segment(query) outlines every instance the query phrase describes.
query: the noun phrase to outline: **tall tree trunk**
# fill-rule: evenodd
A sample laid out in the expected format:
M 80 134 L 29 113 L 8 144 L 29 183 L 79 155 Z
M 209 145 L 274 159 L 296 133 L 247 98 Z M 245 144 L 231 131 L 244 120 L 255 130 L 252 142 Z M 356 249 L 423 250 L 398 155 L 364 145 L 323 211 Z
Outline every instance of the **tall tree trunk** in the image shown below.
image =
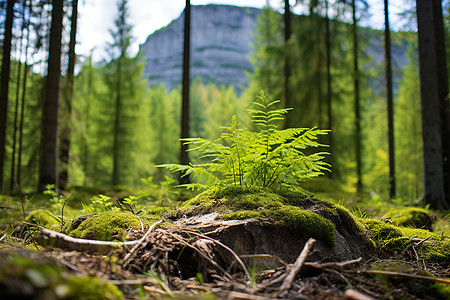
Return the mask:
M 3 191 L 4 164 L 5 156 L 6 133 L 7 113 L 10 69 L 11 42 L 12 38 L 12 30 L 14 14 L 14 0 L 8 0 L 7 5 L 7 12 L 5 24 L 5 31 L 4 33 L 2 65 L 0 89 L 0 192 Z
M 333 122 L 332 113 L 332 90 L 331 67 L 331 51 L 330 32 L 330 28 L 329 24 L 330 22 L 328 12 L 328 0 L 326 0 L 325 3 L 326 7 L 325 8 L 325 38 L 326 60 L 326 69 L 327 91 L 326 101 L 327 105 L 327 116 L 328 114 L 327 123 L 327 129 L 332 130 L 332 120 Z M 333 141 L 333 132 L 331 131 L 328 136 L 329 152 L 332 153 L 333 147 L 332 149 Z M 333 156 L 331 155 L 327 158 L 327 162 L 333 167 Z M 328 176 L 331 178 L 333 173 L 334 172 L 328 172 Z
M 188 138 L 190 134 L 189 129 L 190 114 L 189 107 L 190 79 L 190 11 L 190 0 L 186 0 L 186 5 L 184 15 L 185 20 L 184 25 L 184 45 L 183 68 L 182 91 L 182 101 L 181 124 L 181 138 Z M 182 140 L 181 144 L 180 155 L 180 164 L 186 165 L 189 164 L 188 147 Z M 186 175 L 178 179 L 181 184 L 189 182 L 189 177 Z
M 12 193 L 14 189 L 14 185 L 16 178 L 15 172 L 16 162 L 15 163 L 16 156 L 17 134 L 17 126 L 19 110 L 20 92 L 22 62 L 21 62 L 23 46 L 23 42 L 25 26 L 25 13 L 26 7 L 24 3 L 23 8 L 22 24 L 21 33 L 19 44 L 19 49 L 18 68 L 16 82 L 16 86 L 15 105 L 14 110 L 13 133 L 12 149 L 11 158 L 11 165 L 10 180 L 9 191 Z
M 26 25 L 27 34 L 26 39 L 27 43 L 25 47 L 25 51 L 24 58 L 25 58 L 24 65 L 24 73 L 22 85 L 22 94 L 20 114 L 19 129 L 19 141 L 17 169 L 16 183 L 20 194 L 21 190 L 21 170 L 22 162 L 23 140 L 23 133 L 25 110 L 25 106 L 27 85 L 28 67 L 27 63 L 28 55 L 28 48 L 29 44 L 28 44 L 30 32 L 30 21 L 32 10 L 32 1 L 30 0 L 28 3 L 28 10 L 29 8 L 28 19 Z
M 284 18 L 284 36 L 285 50 L 284 73 L 284 87 L 283 91 L 284 93 L 284 104 L 285 108 L 289 108 L 291 105 L 290 101 L 289 88 L 289 80 L 291 75 L 290 56 L 288 44 L 291 34 L 291 16 L 289 0 L 284 0 L 285 7 Z M 285 120 L 285 129 L 292 125 L 290 121 L 291 117 L 288 113 Z
M 116 89 L 115 112 L 114 130 L 113 153 L 113 179 L 112 183 L 114 187 L 119 184 L 119 157 L 120 155 L 119 150 L 120 144 L 119 144 L 120 118 L 121 105 L 122 99 L 121 99 L 122 65 L 122 60 L 123 56 L 121 55 L 117 62 L 117 80 Z
M 442 131 L 441 134 L 443 145 L 443 164 L 444 187 L 446 208 L 450 208 L 450 102 L 448 80 L 448 75 L 446 55 L 446 41 L 445 30 L 443 20 L 442 5 L 441 1 L 433 1 L 433 14 L 435 34 L 437 68 L 438 88 L 441 116 L 441 127 Z
M 53 2 L 49 49 L 48 70 L 46 82 L 46 96 L 44 100 L 42 124 L 41 149 L 41 157 L 39 177 L 38 190 L 42 191 L 46 189 L 46 185 L 51 184 L 57 185 L 57 148 L 58 126 L 59 90 L 60 84 L 61 62 L 61 42 L 62 30 L 63 8 L 63 0 L 54 0 Z
M 391 47 L 390 30 L 389 19 L 388 0 L 384 0 L 385 25 L 385 29 L 384 33 L 385 37 L 385 57 L 386 79 L 387 106 L 388 114 L 388 132 L 389 154 L 389 185 L 390 197 L 391 199 L 395 198 L 396 194 L 395 174 L 395 170 L 394 131 L 394 116 L 393 97 L 392 78 L 391 55 Z
M 60 163 L 61 163 L 59 175 L 59 185 L 60 189 L 64 189 L 68 181 L 68 169 L 70 149 L 71 127 L 71 119 L 73 91 L 74 75 L 74 70 L 76 59 L 75 49 L 76 43 L 77 20 L 78 8 L 78 0 L 72 0 L 72 5 L 71 26 L 69 46 L 69 56 L 67 76 L 67 84 L 65 89 L 64 98 L 67 111 L 67 115 L 63 125 L 61 142 L 60 147 Z
M 422 119 L 422 130 L 424 161 L 424 192 L 423 201 L 435 209 L 448 209 L 449 207 L 445 200 L 444 182 L 442 129 L 441 110 L 441 103 L 439 87 L 438 64 L 444 62 L 439 62 L 436 57 L 437 51 L 437 47 L 434 9 L 432 1 L 424 0 L 417 0 L 417 14 L 418 28 L 419 50 L 419 62 L 421 89 Z
M 355 155 L 356 163 L 357 183 L 356 188 L 357 192 L 362 192 L 362 183 L 361 160 L 361 137 L 360 114 L 360 97 L 359 82 L 360 78 L 358 62 L 358 45 L 357 28 L 356 9 L 356 5 L 355 0 L 352 0 L 352 17 L 353 21 L 352 28 L 353 39 L 354 71 L 354 100 L 355 122 Z

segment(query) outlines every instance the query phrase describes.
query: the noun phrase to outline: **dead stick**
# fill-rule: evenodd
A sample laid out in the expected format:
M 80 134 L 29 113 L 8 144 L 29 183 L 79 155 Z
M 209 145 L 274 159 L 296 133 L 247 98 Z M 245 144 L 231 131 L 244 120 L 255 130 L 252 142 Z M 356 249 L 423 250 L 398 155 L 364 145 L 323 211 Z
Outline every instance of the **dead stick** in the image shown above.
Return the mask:
M 349 265 L 358 263 L 362 261 L 362 259 L 361 257 L 357 259 L 340 262 L 319 263 L 317 262 L 305 262 L 304 265 L 318 269 L 331 268 L 335 269 L 339 269 Z
M 450 284 L 450 279 L 440 278 L 431 277 L 427 276 L 413 274 L 394 272 L 390 271 L 372 270 L 362 271 L 365 273 L 372 274 L 376 274 L 395 277 L 399 277 L 404 278 L 421 280 L 426 281 L 443 283 L 448 284 Z
M 284 280 L 283 283 L 280 288 L 280 292 L 281 292 L 285 291 L 291 287 L 294 280 L 296 276 L 299 272 L 309 253 L 310 248 L 311 248 L 316 241 L 315 239 L 311 238 L 306 242 L 306 243 L 302 251 L 298 257 L 291 270 Z
M 345 291 L 345 295 L 346 299 L 357 300 L 374 300 L 376 299 L 372 297 L 358 291 L 353 289 L 349 289 Z

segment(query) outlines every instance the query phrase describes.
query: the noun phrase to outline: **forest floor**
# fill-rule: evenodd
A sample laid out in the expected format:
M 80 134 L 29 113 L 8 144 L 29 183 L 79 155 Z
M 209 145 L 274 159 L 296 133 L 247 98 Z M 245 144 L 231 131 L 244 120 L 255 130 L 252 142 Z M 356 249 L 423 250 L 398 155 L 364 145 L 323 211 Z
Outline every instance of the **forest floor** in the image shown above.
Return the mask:
M 294 203 L 290 200 L 289 204 L 331 219 L 335 230 L 335 240 L 329 242 L 327 233 L 320 233 L 320 219 L 306 219 L 315 229 L 286 223 L 284 218 L 274 222 L 275 215 L 267 214 L 286 209 L 283 203 L 272 210 L 273 204 L 259 194 L 256 201 L 263 199 L 266 206 L 258 209 L 264 215 L 254 218 L 247 218 L 241 205 L 252 205 L 255 198 L 238 198 L 239 211 L 231 209 L 235 202 L 216 197 L 216 193 L 173 210 L 155 208 L 149 213 L 102 212 L 74 218 L 64 224 L 52 222 L 41 215 L 23 222 L 16 222 L 14 228 L 3 225 L 0 240 L 0 299 L 77 299 L 81 297 L 91 299 L 239 299 L 450 299 L 450 247 L 448 237 L 448 221 L 441 215 L 434 217 L 433 231 L 394 224 L 397 216 L 382 218 L 356 217 L 344 209 L 331 213 L 338 206 L 308 197 Z M 102 217 L 115 224 L 113 229 L 93 221 Z M 296 225 L 306 216 L 302 213 L 293 217 Z

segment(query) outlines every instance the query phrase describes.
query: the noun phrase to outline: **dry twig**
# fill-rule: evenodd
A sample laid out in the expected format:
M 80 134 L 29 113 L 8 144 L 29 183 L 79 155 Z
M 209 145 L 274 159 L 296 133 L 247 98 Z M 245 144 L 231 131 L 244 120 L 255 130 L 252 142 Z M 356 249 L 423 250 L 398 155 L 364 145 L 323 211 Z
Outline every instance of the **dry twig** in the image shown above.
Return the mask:
M 298 274 L 302 267 L 309 253 L 310 249 L 316 241 L 315 239 L 311 238 L 306 242 L 306 243 L 304 247 L 293 266 L 293 267 L 289 273 L 284 280 L 283 283 L 280 288 L 280 292 L 281 292 L 285 291 L 291 287 L 294 280 L 297 274 Z

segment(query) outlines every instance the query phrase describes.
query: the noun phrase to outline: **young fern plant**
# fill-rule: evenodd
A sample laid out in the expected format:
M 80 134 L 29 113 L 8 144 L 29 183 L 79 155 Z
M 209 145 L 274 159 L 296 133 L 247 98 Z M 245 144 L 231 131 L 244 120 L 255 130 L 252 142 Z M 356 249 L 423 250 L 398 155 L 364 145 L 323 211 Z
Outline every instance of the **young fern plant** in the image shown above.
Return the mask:
M 194 189 L 206 189 L 212 187 L 238 185 L 244 188 L 256 188 L 263 189 L 287 186 L 294 187 L 298 186 L 301 180 L 322 175 L 324 171 L 329 171 L 329 165 L 322 160 L 329 153 L 321 152 L 309 154 L 304 152 L 310 148 L 316 148 L 324 145 L 317 142 L 317 136 L 327 134 L 329 130 L 320 130 L 316 128 L 298 128 L 278 129 L 277 123 L 283 120 L 290 109 L 275 109 L 276 105 L 279 101 L 268 101 L 262 90 L 253 103 L 254 108 L 248 111 L 257 130 L 253 131 L 239 128 L 236 116 L 233 116 L 229 127 L 225 127 L 224 131 L 215 142 L 200 138 L 188 138 L 181 140 L 189 145 L 189 151 L 196 151 L 202 154 L 198 159 L 201 163 L 188 165 L 172 164 L 159 165 L 169 169 L 173 172 L 181 172 L 182 176 L 190 175 L 194 182 L 183 186 Z

